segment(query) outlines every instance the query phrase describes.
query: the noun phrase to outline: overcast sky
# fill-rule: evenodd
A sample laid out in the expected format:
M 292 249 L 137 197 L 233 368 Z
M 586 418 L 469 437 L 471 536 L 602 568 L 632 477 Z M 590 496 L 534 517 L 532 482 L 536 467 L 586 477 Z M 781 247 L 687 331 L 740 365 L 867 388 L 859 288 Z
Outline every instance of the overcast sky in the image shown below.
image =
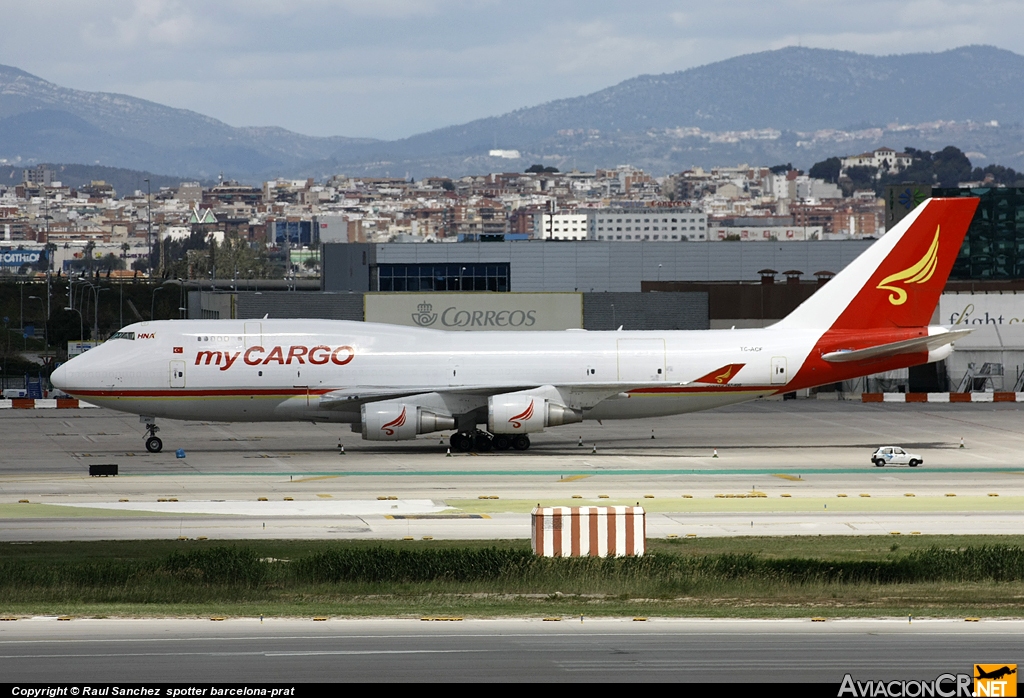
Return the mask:
M 935 0 L 873 1 L 733 0 L 726 2 L 519 0 L 502 2 L 486 0 L 238 0 L 45 1 L 0 4 L 4 36 L 0 46 L 0 61 L 69 88 L 123 93 L 206 114 L 236 126 L 281 126 L 304 134 L 397 138 L 560 98 L 589 93 L 637 75 L 672 72 L 744 54 L 796 45 L 881 54 L 936 51 L 969 44 L 989 44 L 1024 54 L 1024 0 Z

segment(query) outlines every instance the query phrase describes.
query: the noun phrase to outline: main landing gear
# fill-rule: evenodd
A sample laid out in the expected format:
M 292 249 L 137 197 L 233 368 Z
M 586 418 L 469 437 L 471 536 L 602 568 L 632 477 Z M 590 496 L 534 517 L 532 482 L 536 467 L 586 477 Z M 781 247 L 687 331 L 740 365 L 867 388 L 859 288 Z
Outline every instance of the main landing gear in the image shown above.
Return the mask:
M 149 422 L 146 426 L 147 434 L 145 442 L 145 446 L 148 452 L 153 453 L 158 453 L 162 451 L 162 440 L 155 435 L 159 431 L 159 427 L 154 422 Z
M 450 438 L 450 445 L 452 450 L 458 452 L 490 452 L 491 450 L 504 451 L 511 449 L 526 451 L 530 446 L 530 438 L 526 435 L 517 435 L 501 434 L 493 435 L 481 430 L 475 430 L 471 432 L 460 432 L 453 434 Z

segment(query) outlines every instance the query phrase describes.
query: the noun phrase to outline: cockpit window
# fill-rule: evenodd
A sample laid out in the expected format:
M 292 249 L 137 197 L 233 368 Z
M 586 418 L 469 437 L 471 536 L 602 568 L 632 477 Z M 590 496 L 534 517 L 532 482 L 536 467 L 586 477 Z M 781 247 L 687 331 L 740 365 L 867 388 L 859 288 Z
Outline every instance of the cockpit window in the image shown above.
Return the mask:
M 120 339 L 135 340 L 135 332 L 116 332 L 109 337 L 109 340 Z

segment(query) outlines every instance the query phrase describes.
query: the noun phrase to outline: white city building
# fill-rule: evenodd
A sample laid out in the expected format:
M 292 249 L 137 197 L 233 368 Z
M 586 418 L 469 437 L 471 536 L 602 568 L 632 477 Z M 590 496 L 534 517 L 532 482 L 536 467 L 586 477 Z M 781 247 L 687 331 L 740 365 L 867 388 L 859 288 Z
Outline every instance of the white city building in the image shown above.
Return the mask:
M 884 170 L 895 173 L 904 170 L 912 164 L 913 157 L 905 153 L 897 153 L 893 148 L 883 147 L 876 150 L 858 155 L 847 157 L 841 159 L 841 167 L 843 171 L 851 167 L 860 166 L 868 166 L 880 171 Z
M 707 215 L 689 208 L 663 208 L 645 207 L 633 209 L 595 209 L 588 213 L 588 239 L 610 241 L 707 241 Z
M 543 214 L 542 224 L 542 233 L 543 239 L 562 240 L 585 240 L 588 236 L 588 216 L 586 212 L 562 212 L 553 214 Z
M 800 175 L 795 180 L 796 198 L 805 201 L 811 200 L 842 199 L 843 195 L 840 187 L 836 185 L 820 179 L 813 179 L 805 175 Z

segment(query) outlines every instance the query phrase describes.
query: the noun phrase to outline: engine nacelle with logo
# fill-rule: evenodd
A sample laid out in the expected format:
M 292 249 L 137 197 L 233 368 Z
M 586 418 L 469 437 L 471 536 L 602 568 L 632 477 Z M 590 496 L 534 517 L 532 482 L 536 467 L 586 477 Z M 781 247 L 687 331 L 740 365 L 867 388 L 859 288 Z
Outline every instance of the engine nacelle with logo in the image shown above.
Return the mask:
M 393 401 L 364 404 L 361 409 L 362 437 L 367 440 L 392 441 L 413 439 L 419 434 L 455 428 L 455 418 L 449 415 L 441 415 L 419 406 Z
M 563 425 L 582 421 L 582 413 L 542 397 L 526 394 L 508 394 L 489 397 L 488 405 L 488 428 L 491 433 L 500 434 L 520 434 L 538 432 L 547 427 Z

